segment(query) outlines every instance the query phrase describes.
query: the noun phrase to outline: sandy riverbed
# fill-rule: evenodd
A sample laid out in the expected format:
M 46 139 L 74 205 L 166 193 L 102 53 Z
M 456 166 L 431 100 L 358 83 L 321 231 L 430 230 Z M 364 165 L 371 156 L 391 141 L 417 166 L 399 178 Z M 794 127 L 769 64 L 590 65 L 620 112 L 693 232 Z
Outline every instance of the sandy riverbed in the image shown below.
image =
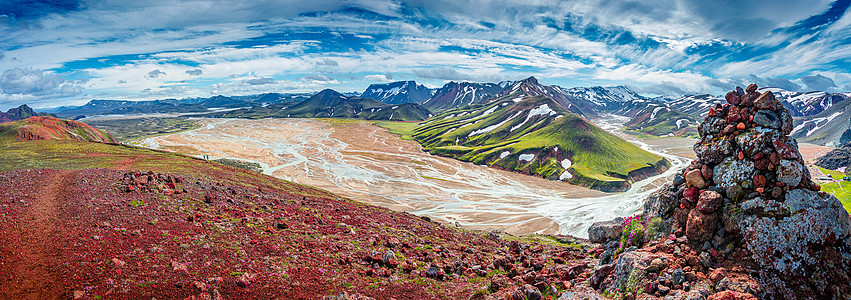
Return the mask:
M 261 163 L 266 173 L 281 178 L 322 188 L 355 200 L 427 216 L 448 224 L 459 224 L 463 227 L 482 230 L 498 229 L 514 234 L 545 233 L 565 233 L 583 236 L 592 222 L 631 214 L 639 210 L 647 193 L 667 180 L 663 177 L 646 181 L 633 191 L 619 194 L 609 194 L 561 182 L 547 180 L 430 155 L 421 151 L 419 145 L 412 141 L 405 141 L 383 129 L 362 121 L 329 121 L 305 119 L 200 119 L 201 128 L 176 134 L 151 138 L 142 142 L 150 147 L 173 150 L 196 155 L 247 160 Z M 669 138 L 653 138 L 634 141 L 646 147 L 680 154 L 691 148 L 694 140 Z M 686 159 L 679 158 L 677 165 L 681 166 Z

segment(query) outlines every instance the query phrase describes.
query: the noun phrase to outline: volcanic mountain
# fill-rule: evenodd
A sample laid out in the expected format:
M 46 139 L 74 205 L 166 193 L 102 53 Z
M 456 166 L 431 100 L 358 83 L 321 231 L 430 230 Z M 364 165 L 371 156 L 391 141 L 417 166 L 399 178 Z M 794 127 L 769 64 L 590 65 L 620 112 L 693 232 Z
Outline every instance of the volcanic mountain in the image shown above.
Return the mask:
M 647 152 L 597 127 L 544 94 L 548 90 L 532 84 L 532 79 L 511 86 L 515 92 L 495 99 L 486 104 L 467 106 L 447 111 L 426 121 L 411 136 L 430 153 L 454 158 L 465 161 L 542 177 L 554 180 L 562 180 L 605 191 L 625 191 L 632 182 L 667 168 L 669 162 L 658 156 Z
M 422 85 L 418 84 L 414 81 L 401 81 L 382 84 L 372 84 L 361 94 L 360 98 L 371 98 L 389 104 L 417 103 L 421 103 L 432 97 L 434 91 Z
M 33 116 L 51 116 L 56 117 L 52 114 L 46 113 L 37 113 L 30 108 L 29 106 L 25 105 L 18 106 L 20 107 L 10 109 L 4 113 L 0 110 L 0 123 L 4 123 L 9 122 L 26 119 Z
M 69 140 L 88 141 L 106 143 L 119 143 L 109 132 L 98 129 L 84 123 L 68 120 L 59 119 L 47 116 L 43 117 L 39 116 L 35 116 L 26 119 L 17 121 L 0 124 L 0 141 L 6 142 L 15 141 L 50 140 Z

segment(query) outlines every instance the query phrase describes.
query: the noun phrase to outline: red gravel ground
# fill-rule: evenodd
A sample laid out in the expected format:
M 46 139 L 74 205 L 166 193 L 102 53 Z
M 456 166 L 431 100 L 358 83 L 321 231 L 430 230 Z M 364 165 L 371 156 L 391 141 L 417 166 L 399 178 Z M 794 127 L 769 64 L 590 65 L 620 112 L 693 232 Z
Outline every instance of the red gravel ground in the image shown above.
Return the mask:
M 593 268 L 593 260 L 585 257 L 585 251 L 549 238 L 521 238 L 448 228 L 419 217 L 359 203 L 324 192 L 255 173 L 170 154 L 111 146 L 40 141 L 38 145 L 21 143 L 0 149 L 15 158 L 16 165 L 0 175 L 0 299 L 315 299 L 344 292 L 382 299 L 468 299 L 474 294 L 494 296 L 521 293 L 519 285 L 528 283 L 544 293 L 544 299 L 555 299 L 561 290 L 587 280 Z M 34 145 L 43 150 L 24 155 L 26 149 Z M 126 170 L 139 170 L 132 180 Z M 36 165 L 41 169 L 23 169 Z

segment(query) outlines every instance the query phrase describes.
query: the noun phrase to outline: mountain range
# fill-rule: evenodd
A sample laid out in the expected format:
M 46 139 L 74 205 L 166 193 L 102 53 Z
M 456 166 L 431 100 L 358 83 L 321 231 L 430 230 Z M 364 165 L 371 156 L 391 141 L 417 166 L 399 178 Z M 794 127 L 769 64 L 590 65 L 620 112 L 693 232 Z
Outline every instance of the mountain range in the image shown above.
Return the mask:
M 632 182 L 660 172 L 668 167 L 668 162 L 661 157 L 650 153 L 596 126 L 570 108 L 583 112 L 579 107 L 589 107 L 586 102 L 578 102 L 575 98 L 561 97 L 559 102 L 550 95 L 556 95 L 557 87 L 540 85 L 533 77 L 508 85 L 502 95 L 483 104 L 476 104 L 448 110 L 428 120 L 414 130 L 412 137 L 428 152 L 478 164 L 537 176 L 553 180 L 560 180 L 604 191 L 622 191 L 627 189 Z
M 402 81 L 370 85 L 363 93 L 342 93 L 327 90 L 316 94 L 289 94 L 271 93 L 242 96 L 217 96 L 205 98 L 170 99 L 146 101 L 114 100 L 93 100 L 82 106 L 58 108 L 50 111 L 61 117 L 74 118 L 90 115 L 170 113 L 196 114 L 200 116 L 220 116 L 258 118 L 265 117 L 337 117 L 410 121 L 421 121 L 443 112 L 471 105 L 482 105 L 503 97 L 519 92 L 529 96 L 546 96 L 567 110 L 585 118 L 595 118 L 607 113 L 631 118 L 625 124 L 628 131 L 659 136 L 695 136 L 697 124 L 711 107 L 727 103 L 720 97 L 712 95 L 687 95 L 675 98 L 651 98 L 640 95 L 624 86 L 603 87 L 599 86 L 566 88 L 541 84 L 536 78 L 530 77 L 522 80 L 493 83 L 449 82 L 440 88 L 432 89 L 412 81 Z M 795 92 L 770 87 L 760 88 L 760 92 L 772 91 L 795 118 L 796 129 L 792 136 L 802 141 L 822 145 L 840 145 L 851 140 L 851 114 L 845 114 L 851 93 Z M 327 102 L 330 98 L 346 100 Z M 5 112 L 7 122 L 10 114 Z

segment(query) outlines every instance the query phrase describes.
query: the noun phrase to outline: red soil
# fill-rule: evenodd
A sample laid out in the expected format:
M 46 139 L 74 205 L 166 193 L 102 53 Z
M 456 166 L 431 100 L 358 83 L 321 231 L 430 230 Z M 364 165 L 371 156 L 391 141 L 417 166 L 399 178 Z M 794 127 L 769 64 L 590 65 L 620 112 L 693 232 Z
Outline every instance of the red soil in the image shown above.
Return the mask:
M 168 183 L 132 184 L 132 191 L 128 191 L 124 171 L 104 169 L 86 169 L 78 171 L 29 170 L 0 173 L 0 279 L 3 283 L 1 299 L 99 298 L 110 299 L 179 299 L 196 297 L 218 299 L 315 299 L 344 292 L 383 299 L 465 299 L 478 290 L 487 290 L 492 276 L 500 277 L 497 294 L 516 293 L 524 280 L 543 288 L 562 288 L 587 280 L 592 269 L 582 250 L 557 246 L 509 242 L 491 234 L 453 230 L 412 215 L 350 201 L 316 190 L 312 194 L 329 196 L 305 197 L 265 184 L 272 179 L 259 174 L 256 185 L 233 185 L 197 177 L 184 177 L 171 187 Z M 425 276 L 432 265 L 439 278 Z M 394 259 L 385 261 L 383 255 L 390 249 Z M 132 165 L 132 160 L 115 167 L 124 169 Z M 554 292 L 544 296 L 553 299 L 558 295 Z

